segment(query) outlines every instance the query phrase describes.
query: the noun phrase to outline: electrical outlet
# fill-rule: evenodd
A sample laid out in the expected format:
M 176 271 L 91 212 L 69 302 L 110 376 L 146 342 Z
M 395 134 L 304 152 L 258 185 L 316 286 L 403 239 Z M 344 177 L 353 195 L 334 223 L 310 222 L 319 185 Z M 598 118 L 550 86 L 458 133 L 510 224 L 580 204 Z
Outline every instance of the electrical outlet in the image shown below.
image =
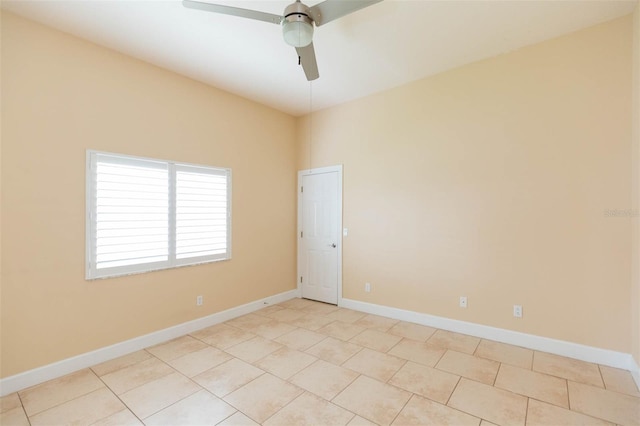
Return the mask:
M 199 295 L 198 297 L 197 295 L 196 301 L 196 305 L 199 306 L 203 305 L 203 296 Z
M 513 316 L 518 318 L 522 318 L 523 314 L 523 310 L 522 305 L 514 305 L 513 308 Z
M 371 290 L 371 284 L 367 282 L 366 284 L 365 282 L 365 292 L 370 292 Z
M 459 299 L 459 306 L 462 308 L 466 308 L 467 306 L 467 297 L 465 296 L 461 296 Z

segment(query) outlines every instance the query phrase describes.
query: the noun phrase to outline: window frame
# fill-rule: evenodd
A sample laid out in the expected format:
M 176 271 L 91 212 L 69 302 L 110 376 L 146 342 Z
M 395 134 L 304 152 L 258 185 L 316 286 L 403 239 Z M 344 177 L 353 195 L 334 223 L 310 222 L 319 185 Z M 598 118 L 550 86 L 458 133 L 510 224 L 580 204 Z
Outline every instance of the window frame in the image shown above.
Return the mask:
M 205 165 L 166 160 L 93 150 L 86 150 L 86 168 L 85 245 L 85 280 L 91 280 L 102 279 L 203 264 L 228 260 L 232 259 L 232 174 L 230 168 L 217 167 Z M 150 169 L 153 162 L 163 166 L 159 169 L 167 169 L 168 203 L 168 224 L 167 229 L 168 241 L 168 260 L 96 269 L 96 255 L 95 251 L 97 234 L 97 200 L 96 171 L 93 166 L 97 164 L 99 156 L 111 157 L 121 160 L 121 164 L 131 163 L 141 165 L 146 162 Z M 226 251 L 222 254 L 199 256 L 178 259 L 176 245 L 177 191 L 176 187 L 178 171 L 196 172 L 226 177 Z

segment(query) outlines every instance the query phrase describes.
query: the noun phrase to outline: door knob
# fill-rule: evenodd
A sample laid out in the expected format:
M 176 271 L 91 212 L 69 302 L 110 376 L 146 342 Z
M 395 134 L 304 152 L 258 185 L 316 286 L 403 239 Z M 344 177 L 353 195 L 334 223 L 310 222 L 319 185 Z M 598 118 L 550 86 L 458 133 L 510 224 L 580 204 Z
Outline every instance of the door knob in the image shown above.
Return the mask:
M 332 248 L 336 248 L 336 244 L 334 243 L 332 244 L 331 245 Z

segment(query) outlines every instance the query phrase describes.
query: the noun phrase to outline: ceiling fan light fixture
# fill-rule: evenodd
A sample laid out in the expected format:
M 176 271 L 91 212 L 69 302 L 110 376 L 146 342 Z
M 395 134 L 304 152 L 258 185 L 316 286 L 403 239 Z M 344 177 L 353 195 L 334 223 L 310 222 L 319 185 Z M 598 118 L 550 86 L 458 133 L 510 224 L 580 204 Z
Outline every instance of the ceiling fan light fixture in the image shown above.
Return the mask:
M 314 28 L 308 17 L 302 15 L 300 19 L 289 20 L 293 17 L 288 17 L 284 20 L 282 25 L 283 31 L 283 36 L 286 43 L 294 47 L 304 47 L 308 45 L 312 42 Z

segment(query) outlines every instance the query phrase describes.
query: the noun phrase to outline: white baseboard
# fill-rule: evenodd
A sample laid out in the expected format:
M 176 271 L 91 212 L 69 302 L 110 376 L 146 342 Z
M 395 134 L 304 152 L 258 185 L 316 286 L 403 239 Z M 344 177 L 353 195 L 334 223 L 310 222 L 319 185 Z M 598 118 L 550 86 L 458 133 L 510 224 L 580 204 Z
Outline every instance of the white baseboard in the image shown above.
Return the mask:
M 12 376 L 0 379 L 0 397 L 76 371 L 158 344 L 216 324 L 256 311 L 268 305 L 279 303 L 299 296 L 299 291 L 296 289 L 265 298 L 194 320 L 138 337 L 103 348 L 89 352 L 47 365 Z
M 593 347 L 565 341 L 473 323 L 441 317 L 380 305 L 343 298 L 341 302 L 342 307 L 410 322 L 496 341 L 573 358 L 585 361 L 622 369 L 630 371 L 640 389 L 640 370 L 631 354 Z

